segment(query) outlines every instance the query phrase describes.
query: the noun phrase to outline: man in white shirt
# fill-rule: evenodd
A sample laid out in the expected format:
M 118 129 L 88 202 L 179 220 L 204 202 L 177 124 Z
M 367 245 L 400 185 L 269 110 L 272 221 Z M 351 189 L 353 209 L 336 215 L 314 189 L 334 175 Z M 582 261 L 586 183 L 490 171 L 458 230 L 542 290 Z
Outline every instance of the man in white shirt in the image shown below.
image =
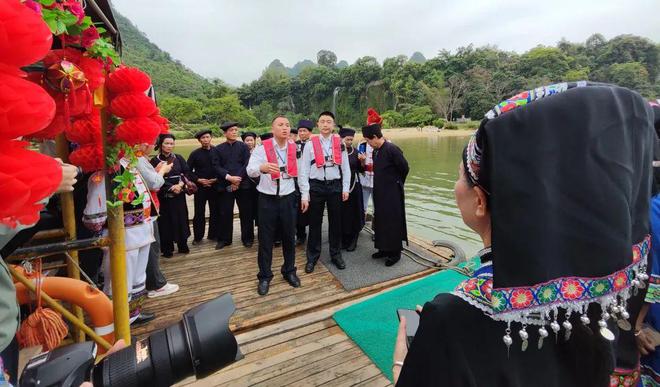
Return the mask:
M 321 249 L 321 230 L 324 210 L 326 203 L 328 207 L 329 235 L 329 247 L 332 263 L 339 269 L 345 269 L 345 264 L 341 255 L 341 202 L 348 200 L 350 187 L 350 168 L 347 153 L 338 135 L 332 133 L 335 126 L 333 113 L 327 111 L 320 114 L 317 122 L 320 132 L 320 136 L 311 138 L 311 144 L 307 144 L 302 152 L 298 182 L 301 193 L 301 210 L 305 213 L 309 208 L 309 234 L 307 246 L 307 263 L 305 269 L 307 273 L 313 272 L 316 263 L 320 257 Z
M 259 230 L 258 235 L 259 246 L 258 253 L 259 272 L 257 276 L 259 281 L 258 290 L 259 295 L 267 295 L 269 288 L 269 284 L 273 277 L 271 269 L 272 261 L 272 253 L 276 230 L 281 233 L 284 262 L 281 272 L 287 282 L 293 287 L 300 287 L 300 281 L 296 274 L 295 259 L 295 233 L 297 209 L 297 198 L 295 192 L 294 178 L 297 174 L 296 151 L 296 144 L 289 141 L 290 123 L 286 117 L 278 116 L 272 122 L 271 128 L 274 138 L 265 140 L 252 152 L 246 169 L 248 176 L 260 179 L 256 189 L 259 193 L 258 206 Z

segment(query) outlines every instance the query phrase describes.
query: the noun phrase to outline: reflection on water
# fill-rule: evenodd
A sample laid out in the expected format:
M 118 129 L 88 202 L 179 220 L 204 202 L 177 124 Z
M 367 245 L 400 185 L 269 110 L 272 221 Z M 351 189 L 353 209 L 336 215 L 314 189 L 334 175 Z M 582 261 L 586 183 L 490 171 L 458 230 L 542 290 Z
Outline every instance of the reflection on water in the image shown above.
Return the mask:
M 453 189 L 458 173 L 458 166 L 463 148 L 468 141 L 468 137 L 434 137 L 425 138 L 398 139 L 394 142 L 402 149 L 410 165 L 410 173 L 405 185 L 407 218 L 409 233 L 428 240 L 441 239 L 450 240 L 459 244 L 465 251 L 468 256 L 475 253 L 482 247 L 481 242 L 476 234 L 463 224 L 459 211 L 455 204 Z M 175 152 L 180 154 L 187 158 L 189 153 L 198 146 L 177 146 Z

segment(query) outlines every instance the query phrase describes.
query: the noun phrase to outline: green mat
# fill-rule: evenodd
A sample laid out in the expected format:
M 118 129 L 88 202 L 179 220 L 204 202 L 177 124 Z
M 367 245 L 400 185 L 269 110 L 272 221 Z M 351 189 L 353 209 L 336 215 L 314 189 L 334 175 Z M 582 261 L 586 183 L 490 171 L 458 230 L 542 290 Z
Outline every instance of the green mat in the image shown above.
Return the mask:
M 452 270 L 446 270 L 429 276 L 344 309 L 334 314 L 333 318 L 345 332 L 367 355 L 388 378 L 392 380 L 392 357 L 398 326 L 398 318 L 395 311 L 401 308 L 414 309 L 416 305 L 422 305 L 426 302 L 432 300 L 437 294 L 451 291 L 466 277 Z M 478 257 L 460 266 L 469 265 L 474 268 L 478 263 Z

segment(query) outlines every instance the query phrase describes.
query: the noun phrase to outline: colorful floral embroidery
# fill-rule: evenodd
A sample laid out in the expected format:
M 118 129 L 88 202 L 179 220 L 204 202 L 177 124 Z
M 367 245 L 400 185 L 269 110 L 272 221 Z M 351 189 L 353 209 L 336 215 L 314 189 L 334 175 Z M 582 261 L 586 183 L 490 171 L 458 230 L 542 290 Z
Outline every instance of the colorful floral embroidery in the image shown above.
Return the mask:
M 631 370 L 625 369 L 619 369 L 615 369 L 613 374 L 610 375 L 610 387 L 631 387 L 635 386 L 640 376 L 640 370 L 639 368 Z
M 561 285 L 561 294 L 564 299 L 569 300 L 574 300 L 578 299 L 582 297 L 585 291 L 585 289 L 582 285 L 580 281 L 576 280 L 568 279 L 570 280 L 564 280 Z
M 637 253 L 639 258 L 629 266 L 608 276 L 597 278 L 580 278 L 576 277 L 560 278 L 544 283 L 525 287 L 507 288 L 493 288 L 492 265 L 488 264 L 477 270 L 472 278 L 463 282 L 451 293 L 465 300 L 497 319 L 511 319 L 506 315 L 514 313 L 513 317 L 526 315 L 530 313 L 548 311 L 553 307 L 574 304 L 584 305 L 599 298 L 616 294 L 631 286 L 632 280 L 640 269 L 645 264 L 650 245 L 650 239 L 648 235 L 643 241 L 633 246 L 633 258 Z M 647 298 L 651 297 L 660 303 L 660 277 L 653 277 L 650 281 Z

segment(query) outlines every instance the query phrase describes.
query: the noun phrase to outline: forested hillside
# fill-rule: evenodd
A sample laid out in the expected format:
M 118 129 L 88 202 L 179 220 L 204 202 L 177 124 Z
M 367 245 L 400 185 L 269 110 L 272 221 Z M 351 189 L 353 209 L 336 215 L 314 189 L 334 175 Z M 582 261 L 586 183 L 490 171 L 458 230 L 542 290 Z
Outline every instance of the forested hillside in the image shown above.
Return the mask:
M 359 127 L 364 120 L 366 108 L 374 107 L 382 113 L 387 127 L 433 125 L 453 128 L 452 120 L 463 115 L 477 120 L 497 102 L 520 91 L 553 82 L 583 80 L 614 83 L 637 90 L 648 98 L 660 98 L 660 45 L 644 37 L 621 35 L 608 40 L 596 33 L 583 42 L 559 41 L 555 47 L 537 46 L 522 54 L 500 50 L 493 46 L 477 47 L 469 46 L 450 51 L 441 50 L 433 59 L 416 52 L 410 57 L 403 55 L 385 59 L 382 64 L 374 57 L 365 56 L 349 64 L 330 51 L 320 50 L 315 61 L 303 59 L 289 68 L 276 58 L 266 67 L 259 78 L 236 89 L 228 86 L 220 80 L 208 80 L 187 68 L 151 42 L 127 19 L 117 13 L 124 44 L 123 58 L 126 63 L 138 66 L 150 74 L 159 93 L 159 103 L 164 114 L 171 119 L 176 130 L 189 132 L 201 126 L 217 127 L 219 121 L 236 120 L 249 127 L 266 127 L 276 113 L 286 114 L 293 122 L 303 117 L 314 118 L 320 111 L 333 109 L 333 93 L 337 91 L 336 108 L 339 123 Z

